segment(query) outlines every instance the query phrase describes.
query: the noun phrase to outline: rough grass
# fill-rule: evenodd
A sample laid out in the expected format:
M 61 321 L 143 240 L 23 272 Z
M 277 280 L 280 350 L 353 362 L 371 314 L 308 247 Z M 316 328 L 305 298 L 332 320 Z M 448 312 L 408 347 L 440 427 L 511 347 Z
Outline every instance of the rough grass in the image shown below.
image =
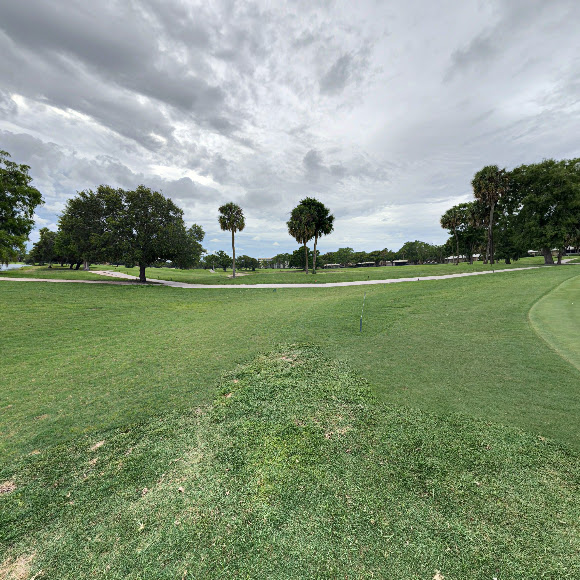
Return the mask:
M 281 342 L 310 341 L 320 345 L 331 358 L 343 360 L 368 380 L 375 394 L 383 401 L 445 414 L 458 412 L 530 430 L 580 448 L 579 418 L 580 412 L 580 372 L 555 354 L 537 335 L 527 319 L 532 304 L 563 281 L 578 274 L 576 266 L 565 266 L 487 276 L 366 288 L 261 290 L 257 289 L 189 290 L 158 287 L 0 282 L 0 339 L 2 388 L 0 392 L 0 463 L 84 434 L 144 419 L 169 409 L 182 410 L 211 401 L 222 372 Z M 364 291 L 366 298 L 363 332 L 358 331 Z
M 580 466 L 578 455 L 548 439 L 503 426 L 458 415 L 444 417 L 377 402 L 366 385 L 343 364 L 325 359 L 318 347 L 292 344 L 264 355 L 224 376 L 214 405 L 183 413 L 165 414 L 146 422 L 70 442 L 24 460 L 4 470 L 0 478 L 12 478 L 17 488 L 0 496 L 1 562 L 25 562 L 30 574 L 40 578 L 358 578 L 433 578 L 438 573 L 447 579 L 577 578 L 580 573 Z

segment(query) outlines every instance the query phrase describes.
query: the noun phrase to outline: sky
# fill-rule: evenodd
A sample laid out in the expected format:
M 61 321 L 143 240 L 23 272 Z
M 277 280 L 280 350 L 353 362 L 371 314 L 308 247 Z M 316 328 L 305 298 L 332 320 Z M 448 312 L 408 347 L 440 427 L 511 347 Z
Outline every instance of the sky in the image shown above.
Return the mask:
M 509 168 L 546 159 L 580 157 L 580 8 L 579 0 L 422 0 L 292 1 L 170 0 L 0 0 L 0 149 L 8 151 L 15 162 L 29 165 L 33 182 L 46 201 L 36 212 L 35 242 L 40 226 L 56 230 L 59 214 L 76 192 L 106 184 L 131 190 L 141 183 L 168 196 L 184 211 L 185 224 L 199 223 L 206 233 L 203 245 L 208 251 L 231 250 L 231 235 L 219 229 L 217 207 L 232 200 L 243 208 L 247 227 L 236 235 L 236 253 L 265 258 L 299 247 L 285 226 L 293 207 L 306 196 L 320 199 L 336 217 L 334 231 L 319 241 L 321 253 L 347 246 L 359 250 L 398 249 L 408 240 L 443 243 L 448 237 L 438 220 L 450 206 L 472 199 L 471 180 L 476 172 L 490 163 Z

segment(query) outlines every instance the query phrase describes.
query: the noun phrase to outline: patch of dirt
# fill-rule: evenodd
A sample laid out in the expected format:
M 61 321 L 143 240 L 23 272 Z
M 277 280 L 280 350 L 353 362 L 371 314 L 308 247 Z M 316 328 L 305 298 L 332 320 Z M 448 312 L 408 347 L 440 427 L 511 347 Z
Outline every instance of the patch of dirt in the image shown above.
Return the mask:
M 0 566 L 0 580 L 25 580 L 29 578 L 30 570 L 30 565 L 33 559 L 34 555 L 23 555 L 14 560 L 8 557 Z
M 50 416 L 47 414 L 43 414 L 34 418 L 36 419 L 34 420 L 43 420 L 48 418 Z
M 2 483 L 0 483 L 0 494 L 9 493 L 10 493 L 16 489 L 16 485 L 13 481 L 9 480 Z
M 94 444 L 89 450 L 91 451 L 95 451 L 101 447 L 105 444 L 105 439 Z
M 248 273 L 242 273 L 236 272 L 236 278 L 251 275 Z M 233 275 L 228 275 L 227 277 L 231 279 L 233 278 Z

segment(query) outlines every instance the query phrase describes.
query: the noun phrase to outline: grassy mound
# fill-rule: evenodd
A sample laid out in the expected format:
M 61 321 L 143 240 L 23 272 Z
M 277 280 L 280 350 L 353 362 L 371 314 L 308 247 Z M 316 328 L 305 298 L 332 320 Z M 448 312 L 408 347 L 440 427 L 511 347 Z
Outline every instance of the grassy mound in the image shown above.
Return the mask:
M 376 403 L 366 385 L 343 365 L 324 358 L 316 346 L 292 345 L 263 356 L 225 376 L 215 404 L 183 414 L 172 414 L 30 456 L 0 474 L 0 578 L 368 578 L 432 578 L 438 572 L 444 578 L 577 578 L 580 573 L 580 468 L 577 453 L 550 441 L 516 430 L 457 415 L 444 418 L 409 409 Z

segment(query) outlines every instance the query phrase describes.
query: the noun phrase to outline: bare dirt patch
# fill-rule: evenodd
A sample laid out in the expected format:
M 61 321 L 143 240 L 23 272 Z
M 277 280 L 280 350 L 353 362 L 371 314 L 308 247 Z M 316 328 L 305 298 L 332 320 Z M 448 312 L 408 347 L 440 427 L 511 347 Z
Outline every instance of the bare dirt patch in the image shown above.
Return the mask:
M 34 555 L 23 555 L 14 560 L 8 557 L 0 566 L 0 580 L 25 580 L 29 577 L 30 571 L 30 565 L 33 559 Z
M 9 480 L 4 482 L 0 483 L 0 494 L 9 493 L 10 493 L 16 489 L 16 485 L 13 481 Z

